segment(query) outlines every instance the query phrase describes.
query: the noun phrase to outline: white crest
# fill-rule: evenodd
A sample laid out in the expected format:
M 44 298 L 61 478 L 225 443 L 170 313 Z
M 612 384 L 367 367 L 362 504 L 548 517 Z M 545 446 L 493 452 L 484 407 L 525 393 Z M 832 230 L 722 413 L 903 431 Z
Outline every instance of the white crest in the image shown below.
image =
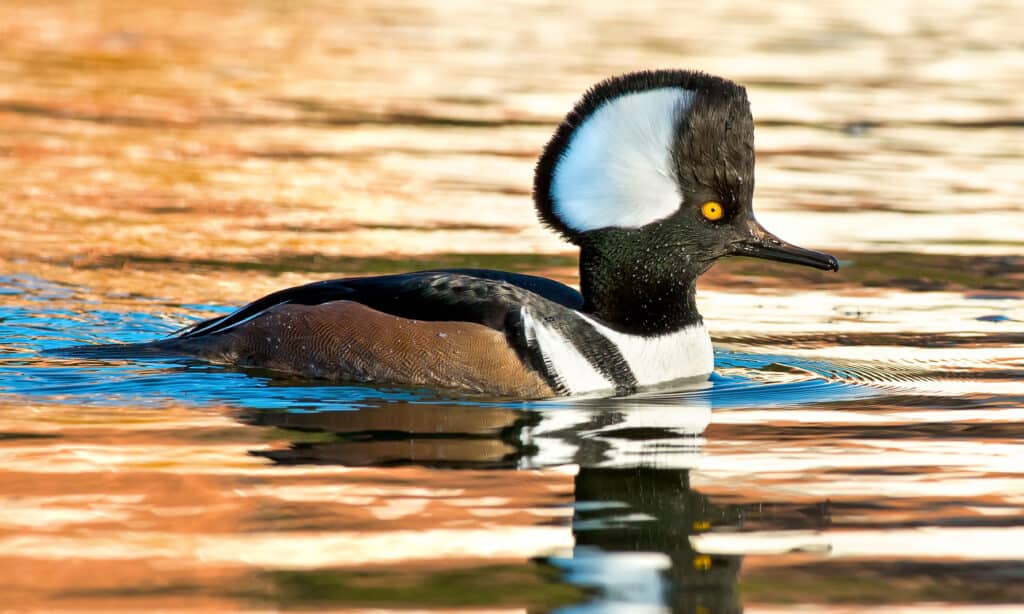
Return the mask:
M 577 127 L 553 171 L 550 194 L 556 215 L 570 228 L 579 232 L 607 227 L 639 227 L 669 216 L 680 207 L 681 196 L 672 167 L 672 146 L 680 117 L 687 111 L 694 95 L 686 89 L 666 87 L 624 95 L 605 102 Z

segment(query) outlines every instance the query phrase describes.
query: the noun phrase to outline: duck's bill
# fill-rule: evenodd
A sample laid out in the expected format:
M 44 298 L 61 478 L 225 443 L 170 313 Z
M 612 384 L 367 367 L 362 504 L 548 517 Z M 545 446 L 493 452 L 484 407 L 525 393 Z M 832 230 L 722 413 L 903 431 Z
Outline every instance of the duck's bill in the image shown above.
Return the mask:
M 733 255 L 753 257 L 806 266 L 829 271 L 838 271 L 839 266 L 835 257 L 824 253 L 802 248 L 788 243 L 769 233 L 765 232 L 759 236 L 733 244 Z

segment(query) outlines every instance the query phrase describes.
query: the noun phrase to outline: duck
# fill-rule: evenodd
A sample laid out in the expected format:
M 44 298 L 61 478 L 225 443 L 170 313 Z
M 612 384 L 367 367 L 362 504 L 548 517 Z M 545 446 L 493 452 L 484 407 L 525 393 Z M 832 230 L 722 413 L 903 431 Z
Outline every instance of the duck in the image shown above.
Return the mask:
M 496 270 L 450 269 L 318 281 L 273 292 L 228 314 L 194 323 L 164 338 L 142 343 L 92 346 L 95 355 L 131 354 L 183 356 L 236 367 L 265 369 L 290 376 L 355 384 L 435 389 L 527 400 L 571 396 L 619 396 L 707 381 L 714 368 L 714 349 L 696 302 L 696 280 L 721 258 L 736 256 L 759 258 L 837 272 L 834 256 L 792 245 L 766 230 L 754 217 L 754 124 L 745 88 L 725 78 L 689 70 L 649 70 L 614 76 L 591 86 L 561 121 L 536 162 L 532 195 L 540 222 L 579 249 L 579 290 L 549 278 Z

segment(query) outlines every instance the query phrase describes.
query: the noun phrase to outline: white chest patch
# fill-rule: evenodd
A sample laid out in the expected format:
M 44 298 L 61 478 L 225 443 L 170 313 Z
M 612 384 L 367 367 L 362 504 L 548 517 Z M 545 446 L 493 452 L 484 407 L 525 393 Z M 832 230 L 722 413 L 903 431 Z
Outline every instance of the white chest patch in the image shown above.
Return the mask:
M 640 387 L 648 387 L 680 380 L 706 378 L 713 370 L 714 361 L 712 344 L 706 328 L 701 324 L 672 333 L 654 337 L 645 337 L 617 332 L 581 314 L 575 314 L 607 339 L 617 348 L 631 369 Z M 549 372 L 572 396 L 615 390 L 615 382 L 601 374 L 562 332 L 532 316 L 527 309 L 523 308 L 522 315 L 527 342 L 539 351 Z
M 630 367 L 640 387 L 647 387 L 684 379 L 706 378 L 713 371 L 714 363 L 713 347 L 708 331 L 702 323 L 660 336 L 647 337 L 617 332 L 580 314 L 590 324 L 617 347 Z
M 607 227 L 639 227 L 669 216 L 680 207 L 681 197 L 672 164 L 672 147 L 679 121 L 692 102 L 693 92 L 678 88 L 660 88 L 626 95 L 610 100 L 592 113 L 573 133 L 569 143 L 554 169 L 550 195 L 554 206 L 554 213 L 569 227 L 578 232 Z

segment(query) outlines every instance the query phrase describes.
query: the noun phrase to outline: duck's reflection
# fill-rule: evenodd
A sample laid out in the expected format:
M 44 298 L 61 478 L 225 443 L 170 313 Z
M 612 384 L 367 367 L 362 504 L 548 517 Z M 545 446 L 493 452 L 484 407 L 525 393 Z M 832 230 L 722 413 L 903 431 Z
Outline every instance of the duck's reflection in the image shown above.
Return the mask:
M 247 410 L 241 420 L 252 425 L 273 426 L 294 431 L 330 435 L 326 441 L 297 441 L 285 449 L 254 452 L 282 464 L 338 464 L 348 466 L 383 466 L 418 465 L 444 468 L 489 469 L 515 468 L 536 452 L 536 447 L 523 442 L 522 433 L 541 419 L 538 413 L 522 409 L 392 402 L 348 411 L 278 412 Z
M 311 413 L 248 411 L 241 418 L 249 424 L 279 427 L 298 434 L 288 448 L 256 452 L 282 464 L 340 464 L 348 466 L 392 466 L 412 464 L 433 467 L 507 470 L 577 465 L 572 528 L 576 544 L 571 557 L 549 560 L 564 569 L 569 581 L 598 589 L 596 600 L 580 607 L 615 610 L 626 607 L 685 612 L 739 612 L 735 587 L 740 557 L 710 557 L 692 550 L 690 536 L 723 525 L 737 526 L 741 519 L 740 508 L 714 505 L 689 486 L 689 471 L 700 461 L 704 430 L 710 420 L 710 408 L 702 397 L 663 396 L 526 405 L 484 406 L 395 402 L 345 411 Z

